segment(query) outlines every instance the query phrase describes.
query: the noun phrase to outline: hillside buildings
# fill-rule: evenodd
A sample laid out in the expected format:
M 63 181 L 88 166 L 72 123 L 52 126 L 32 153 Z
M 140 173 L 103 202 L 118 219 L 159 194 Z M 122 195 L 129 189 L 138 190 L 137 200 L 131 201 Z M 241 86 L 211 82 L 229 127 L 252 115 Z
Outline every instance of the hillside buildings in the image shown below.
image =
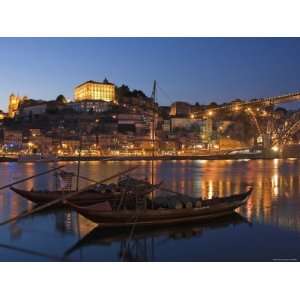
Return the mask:
M 83 152 L 89 155 L 105 155 L 122 154 L 143 155 L 151 154 L 153 145 L 152 134 L 153 115 L 155 114 L 155 120 L 154 124 L 156 141 L 155 146 L 157 153 L 165 154 L 200 151 L 199 149 L 209 149 L 209 144 L 213 144 L 218 137 L 216 133 L 216 123 L 207 118 L 195 118 L 194 109 L 202 109 L 199 105 L 195 106 L 181 101 L 174 102 L 171 106 L 159 106 L 152 98 L 147 96 L 140 90 L 131 90 L 125 85 L 118 87 L 106 79 L 102 82 L 89 80 L 74 88 L 74 101 L 67 101 L 63 95 L 59 95 L 56 99 L 51 101 L 29 99 L 12 94 L 9 99 L 8 114 L 10 118 L 6 117 L 5 113 L 0 114 L 0 143 L 3 149 L 8 152 L 19 151 L 34 151 L 46 153 L 48 152 L 59 155 L 77 155 L 81 143 Z M 223 132 L 227 126 L 222 126 Z
M 1 110 L 0 111 L 0 122 L 3 121 L 7 116 L 8 118 L 8 114 L 4 112 Z
M 111 102 L 100 100 L 80 100 L 82 101 L 77 101 L 68 103 L 68 107 L 72 108 L 74 111 L 81 112 L 90 112 L 101 113 L 106 111 L 112 108 L 113 102 Z
M 190 116 L 191 112 L 191 105 L 188 103 L 180 101 L 178 101 L 171 104 L 170 114 L 171 116 L 184 117 Z

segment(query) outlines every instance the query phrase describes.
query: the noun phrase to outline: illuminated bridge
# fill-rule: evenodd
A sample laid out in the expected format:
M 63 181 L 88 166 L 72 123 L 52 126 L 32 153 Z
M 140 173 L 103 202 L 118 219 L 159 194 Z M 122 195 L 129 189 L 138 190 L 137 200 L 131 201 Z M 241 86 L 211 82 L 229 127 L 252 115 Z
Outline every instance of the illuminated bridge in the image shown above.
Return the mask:
M 277 105 L 300 101 L 300 92 L 278 96 L 258 99 L 248 101 L 236 100 L 224 105 L 209 108 L 197 111 L 193 113 L 193 118 L 209 118 L 213 119 L 218 116 L 225 116 L 232 113 L 243 112 L 247 115 L 257 130 L 257 135 L 263 139 L 266 147 L 270 147 L 279 146 L 287 144 L 292 136 L 300 130 L 300 112 L 289 113 L 288 115 L 279 117 L 275 114 L 274 107 Z
M 195 112 L 195 118 L 202 117 L 208 114 L 209 115 L 213 114 L 214 112 L 225 111 L 231 112 L 238 111 L 243 109 L 260 107 L 261 108 L 271 107 L 276 105 L 288 103 L 293 102 L 300 101 L 300 92 L 297 92 L 279 96 L 256 99 L 248 101 L 237 100 L 227 104 L 197 112 Z

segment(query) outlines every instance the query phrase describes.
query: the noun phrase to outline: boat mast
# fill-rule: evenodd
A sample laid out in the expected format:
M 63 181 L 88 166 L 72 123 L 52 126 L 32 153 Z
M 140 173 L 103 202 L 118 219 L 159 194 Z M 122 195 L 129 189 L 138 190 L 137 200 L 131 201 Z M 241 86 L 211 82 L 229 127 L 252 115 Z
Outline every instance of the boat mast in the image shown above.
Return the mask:
M 152 151 L 151 170 L 151 182 L 152 186 L 154 183 L 154 166 L 155 148 L 155 110 L 156 92 L 156 80 L 154 80 L 152 93 L 151 98 L 153 99 L 152 112 L 152 124 L 151 133 Z M 153 193 L 152 191 L 152 195 L 153 197 Z M 152 204 L 153 206 L 153 201 Z
M 82 134 L 80 118 L 79 119 L 79 123 L 78 121 L 79 127 L 79 149 L 77 165 L 77 169 L 76 186 L 76 191 L 80 190 L 79 189 L 79 184 L 80 168 L 81 159 L 82 143 Z

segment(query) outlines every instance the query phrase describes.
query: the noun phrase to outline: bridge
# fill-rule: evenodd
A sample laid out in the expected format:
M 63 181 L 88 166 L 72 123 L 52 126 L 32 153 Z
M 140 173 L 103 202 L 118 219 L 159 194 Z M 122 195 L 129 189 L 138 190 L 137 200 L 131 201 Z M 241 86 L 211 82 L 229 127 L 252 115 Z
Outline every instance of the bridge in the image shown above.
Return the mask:
M 268 144 L 267 148 L 277 147 L 277 148 L 288 143 L 291 137 L 300 130 L 300 113 L 296 112 L 282 117 L 279 121 L 274 111 L 274 107 L 277 105 L 300 101 L 300 92 L 295 92 L 282 95 L 249 100 L 248 101 L 236 100 L 224 105 L 218 105 L 214 107 L 208 105 L 207 108 L 200 107 L 199 110 L 195 110 L 191 115 L 192 118 L 197 119 L 210 119 L 212 122 L 216 118 L 228 115 L 233 113 L 244 112 L 257 130 L 257 137 L 260 137 L 265 140 L 271 141 L 267 143 L 263 142 L 263 144 Z M 165 91 L 160 87 L 158 88 L 166 95 L 169 100 L 172 100 Z
M 262 108 L 272 107 L 276 105 L 288 103 L 293 102 L 300 101 L 300 91 L 295 93 L 289 93 L 289 94 L 272 97 L 261 98 L 259 99 L 255 99 L 247 101 L 237 100 L 227 104 L 216 107 L 208 108 L 204 110 L 194 113 L 195 118 L 198 118 L 206 116 L 210 116 L 218 112 L 223 112 L 225 111 L 230 112 L 239 111 L 245 109 L 250 109 L 259 107 Z
M 195 111 L 191 117 L 205 119 L 211 118 L 213 121 L 214 117 L 220 116 L 220 113 L 224 114 L 228 114 L 242 112 L 246 113 L 246 114 L 254 125 L 257 131 L 257 135 L 261 137 L 265 140 L 268 138 L 269 142 L 264 141 L 263 144 L 268 144 L 268 147 L 279 147 L 288 143 L 291 137 L 300 130 L 300 113 L 297 112 L 289 114 L 280 118 L 275 114 L 274 107 L 277 105 L 300 101 L 300 92 L 296 92 L 278 96 L 256 99 L 248 101 L 237 100 L 227 104 L 215 107 L 208 108 L 203 110 Z

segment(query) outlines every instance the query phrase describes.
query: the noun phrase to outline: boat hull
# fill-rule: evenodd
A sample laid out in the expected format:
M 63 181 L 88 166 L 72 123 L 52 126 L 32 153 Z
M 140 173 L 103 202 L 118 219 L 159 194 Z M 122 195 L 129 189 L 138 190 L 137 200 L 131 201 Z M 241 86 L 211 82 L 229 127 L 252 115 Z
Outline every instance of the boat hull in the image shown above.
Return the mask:
M 71 206 L 77 210 L 80 214 L 103 227 L 124 227 L 136 225 L 145 226 L 163 225 L 172 224 L 179 224 L 198 221 L 206 221 L 230 215 L 234 213 L 237 208 L 245 204 L 251 192 L 251 191 L 230 197 L 224 198 L 225 200 L 213 205 L 199 208 L 166 209 L 153 209 L 137 210 L 133 211 L 129 210 L 113 211 L 101 211 L 96 205 L 81 207 L 71 204 Z
M 81 193 L 73 197 L 69 198 L 67 203 L 59 203 L 54 206 L 69 206 L 68 203 L 73 203 L 73 204 L 81 206 L 86 206 L 96 204 L 102 202 L 108 201 L 117 205 L 120 200 L 121 200 L 122 196 L 121 192 L 106 192 L 102 193 L 94 190 L 90 190 Z M 29 191 L 15 188 L 11 186 L 11 190 L 26 199 L 40 205 L 46 204 L 74 192 L 75 191 Z M 140 195 L 146 195 L 152 192 L 157 186 L 153 186 L 146 189 Z M 135 198 L 135 194 L 127 194 L 127 200 L 129 201 Z
M 64 191 L 28 191 L 19 189 L 12 187 L 11 189 L 16 193 L 24 198 L 37 204 L 42 205 L 50 202 L 60 198 L 74 192 L 75 191 L 62 192 Z M 72 197 L 68 200 L 71 202 L 78 205 L 89 205 L 97 203 L 103 201 L 110 201 L 115 199 L 119 199 L 120 195 L 119 193 L 104 193 L 102 194 L 98 192 L 94 191 L 87 191 L 74 197 Z

